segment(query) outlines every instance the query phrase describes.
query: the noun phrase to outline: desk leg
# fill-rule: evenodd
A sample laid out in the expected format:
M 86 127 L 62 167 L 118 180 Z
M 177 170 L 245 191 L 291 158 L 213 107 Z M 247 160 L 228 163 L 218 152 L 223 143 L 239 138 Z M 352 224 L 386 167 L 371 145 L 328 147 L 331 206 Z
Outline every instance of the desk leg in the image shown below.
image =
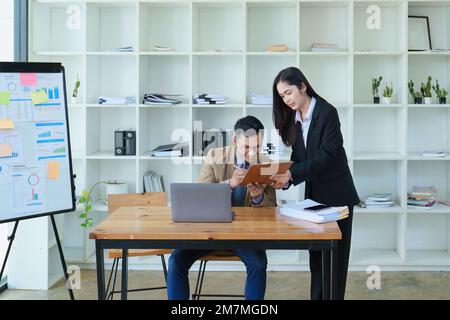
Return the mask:
M 331 288 L 330 292 L 332 301 L 333 300 L 337 300 L 338 298 L 338 241 L 333 239 L 332 243 L 331 256 L 331 283 L 330 281 Z
M 127 300 L 127 296 L 128 288 L 127 289 L 128 281 L 128 249 L 123 249 L 122 252 L 122 279 L 121 296 L 121 300 Z
M 328 250 L 322 250 L 322 299 L 325 300 L 329 300 L 330 298 L 330 281 L 331 271 L 330 267 L 331 263 L 331 256 L 330 258 L 331 252 Z
M 97 276 L 98 298 L 100 300 L 105 300 L 105 282 L 104 261 L 104 252 L 101 240 L 96 240 L 96 258 Z

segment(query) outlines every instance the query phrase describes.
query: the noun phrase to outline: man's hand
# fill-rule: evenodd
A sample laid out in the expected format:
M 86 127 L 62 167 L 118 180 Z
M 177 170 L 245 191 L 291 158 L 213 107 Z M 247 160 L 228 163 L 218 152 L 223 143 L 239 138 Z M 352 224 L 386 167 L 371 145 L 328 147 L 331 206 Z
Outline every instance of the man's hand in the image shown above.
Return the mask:
M 275 189 L 281 189 L 286 186 L 286 185 L 292 178 L 292 176 L 290 170 L 287 171 L 287 172 L 283 174 L 273 175 L 271 177 L 272 181 L 273 180 L 275 181 L 270 185 Z
M 231 188 L 234 188 L 240 184 L 241 184 L 242 181 L 247 171 L 248 170 L 242 169 L 244 168 L 240 168 L 235 170 L 231 179 L 230 180 L 230 184 Z
M 248 184 L 247 186 L 247 190 L 248 190 L 250 194 L 252 199 L 255 199 L 259 197 L 264 192 L 266 185 L 261 185 L 257 183 L 253 184 Z

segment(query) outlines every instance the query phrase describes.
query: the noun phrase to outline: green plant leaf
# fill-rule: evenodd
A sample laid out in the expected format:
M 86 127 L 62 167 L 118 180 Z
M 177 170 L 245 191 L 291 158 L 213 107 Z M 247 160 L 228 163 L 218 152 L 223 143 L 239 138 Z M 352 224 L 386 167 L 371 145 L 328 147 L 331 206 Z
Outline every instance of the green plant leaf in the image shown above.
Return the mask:
M 80 203 L 81 204 L 86 202 L 86 198 L 85 197 L 81 197 L 78 201 L 78 203 Z
M 92 205 L 91 204 L 88 204 L 87 206 L 86 204 L 85 211 L 88 212 L 92 209 Z
M 79 218 L 83 219 L 87 218 L 87 214 L 85 213 L 83 213 L 79 215 Z

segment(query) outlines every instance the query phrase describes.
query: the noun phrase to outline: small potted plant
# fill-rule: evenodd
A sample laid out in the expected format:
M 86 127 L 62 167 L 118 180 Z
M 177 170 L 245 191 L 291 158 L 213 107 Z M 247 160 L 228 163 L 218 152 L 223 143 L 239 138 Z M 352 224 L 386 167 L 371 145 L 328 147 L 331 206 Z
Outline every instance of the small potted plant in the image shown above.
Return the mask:
M 432 79 L 431 76 L 428 76 L 427 82 L 426 84 L 422 83 L 421 84 L 421 88 L 420 88 L 422 95 L 424 98 L 425 105 L 426 104 L 431 104 L 432 102 L 431 87 L 431 83 Z
M 376 78 L 372 78 L 372 90 L 373 100 L 374 104 L 379 104 L 380 102 L 380 98 L 378 93 L 378 89 L 381 83 L 382 77 L 381 75 L 378 79 Z
M 385 104 L 391 104 L 393 92 L 393 86 L 391 82 L 390 86 L 387 84 L 383 92 L 383 96 L 382 103 Z
M 77 73 L 77 82 L 76 80 L 75 84 L 71 99 L 71 104 L 77 104 L 78 102 L 78 92 L 80 85 L 80 83 L 79 78 Z
M 414 84 L 412 80 L 410 80 L 408 84 L 409 91 L 414 100 L 414 104 L 422 104 L 423 101 L 421 93 L 414 90 Z
M 78 204 L 83 204 L 83 210 L 81 214 L 79 216 L 80 219 L 83 219 L 83 223 L 80 225 L 85 228 L 93 227 L 92 218 L 89 217 L 89 213 L 92 209 L 92 199 L 91 197 L 93 192 L 97 186 L 108 183 L 104 181 L 100 181 L 93 185 L 89 191 L 89 193 L 87 190 L 83 190 L 82 195 L 78 201 Z
M 89 213 L 92 209 L 92 194 L 97 187 L 102 185 L 106 185 L 106 198 L 104 202 L 107 206 L 107 199 L 109 194 L 123 194 L 128 193 L 128 186 L 127 182 L 123 181 L 116 181 L 118 180 L 111 181 L 101 181 L 94 184 L 89 191 L 83 189 L 82 196 L 79 198 L 78 203 L 83 205 L 83 210 L 79 217 L 81 219 L 83 219 L 82 227 L 88 228 L 93 226 L 92 222 L 92 218 L 89 217 Z
M 439 100 L 439 104 L 446 104 L 446 97 L 448 94 L 448 93 L 445 89 L 441 89 L 437 79 L 436 80 L 436 85 L 432 87 L 436 94 Z

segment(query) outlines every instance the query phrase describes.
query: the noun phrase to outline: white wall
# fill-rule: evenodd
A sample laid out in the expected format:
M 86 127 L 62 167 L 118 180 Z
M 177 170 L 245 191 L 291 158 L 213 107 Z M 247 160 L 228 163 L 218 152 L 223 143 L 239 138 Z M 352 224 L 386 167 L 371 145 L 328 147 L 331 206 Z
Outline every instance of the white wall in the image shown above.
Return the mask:
M 13 61 L 13 50 L 14 46 L 13 39 L 13 0 L 0 0 L 0 61 Z M 7 225 L 3 224 L 0 227 L 0 261 L 3 261 L 3 258 L 6 252 L 7 244 Z

